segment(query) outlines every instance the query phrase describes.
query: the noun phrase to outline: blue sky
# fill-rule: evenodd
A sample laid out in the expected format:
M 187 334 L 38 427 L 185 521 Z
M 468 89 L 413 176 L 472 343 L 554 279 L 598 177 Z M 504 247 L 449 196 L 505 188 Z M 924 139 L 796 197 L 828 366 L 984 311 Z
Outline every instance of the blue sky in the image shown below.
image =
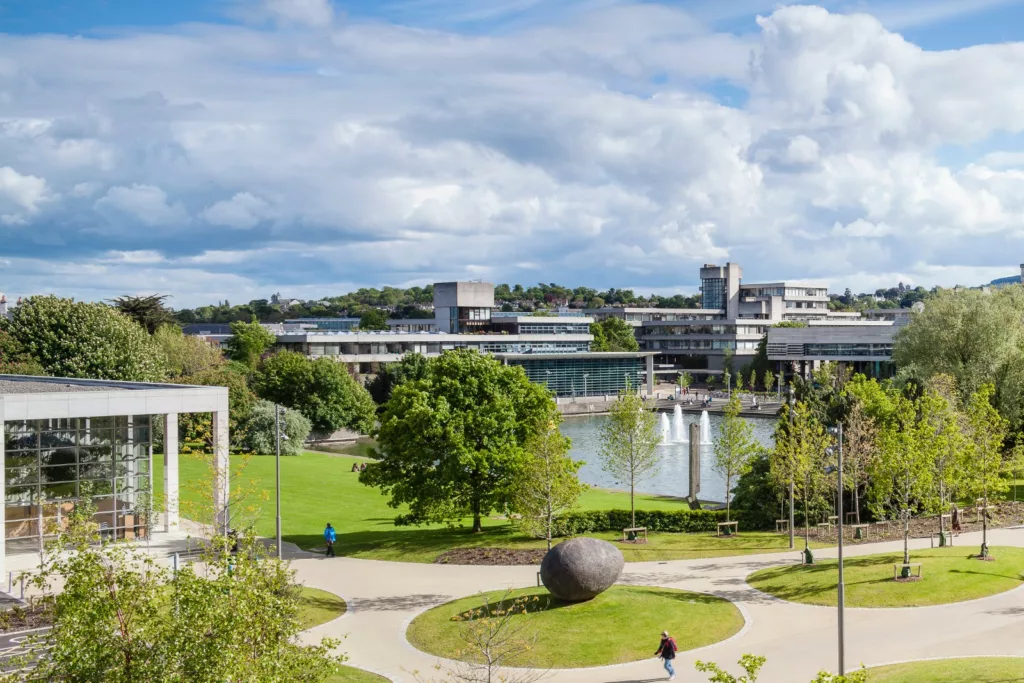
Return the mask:
M 517 282 L 551 281 L 666 293 L 694 291 L 700 263 L 725 259 L 742 262 L 749 280 L 805 279 L 866 291 L 901 280 L 918 284 L 973 284 L 1013 273 L 1024 256 L 1024 34 L 1024 0 L 838 0 L 788 7 L 760 0 L 376 0 L 0 0 L 0 154 L 0 277 L 9 296 L 46 291 L 97 299 L 128 292 L 172 292 L 179 307 L 218 299 L 249 300 L 280 289 L 294 296 L 326 295 L 357 286 L 408 285 L 461 277 Z

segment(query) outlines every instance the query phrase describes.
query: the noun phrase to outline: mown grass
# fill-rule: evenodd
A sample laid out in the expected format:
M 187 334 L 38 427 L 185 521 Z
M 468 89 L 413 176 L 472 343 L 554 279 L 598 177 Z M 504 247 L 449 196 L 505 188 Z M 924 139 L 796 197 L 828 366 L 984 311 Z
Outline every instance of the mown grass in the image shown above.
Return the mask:
M 327 679 L 327 683 L 388 683 L 390 679 L 360 669 L 348 666 L 342 666 L 339 673 Z
M 849 558 L 844 561 L 845 605 L 851 607 L 907 607 L 945 604 L 988 596 L 1016 588 L 1024 581 L 1024 548 L 991 547 L 995 561 L 980 561 L 969 556 L 976 548 L 945 547 L 912 552 L 911 561 L 922 563 L 922 580 L 902 583 L 893 580 L 893 563 L 902 563 L 902 553 L 891 553 Z M 819 560 L 814 566 L 793 565 L 759 571 L 748 577 L 748 582 L 757 589 L 789 601 L 818 605 L 837 605 L 838 563 L 833 560 Z
M 309 629 L 332 620 L 341 616 L 347 611 L 347 605 L 342 598 L 330 592 L 319 589 L 303 586 L 300 591 L 299 602 L 299 620 L 303 630 Z
M 742 628 L 743 618 L 738 609 L 728 601 L 713 596 L 674 589 L 627 586 L 614 586 L 592 600 L 580 603 L 565 603 L 551 597 L 544 588 L 519 589 L 508 594 L 501 591 L 486 594 L 493 613 L 504 598 L 506 609 L 519 597 L 527 601 L 512 619 L 513 628 L 523 628 L 514 640 L 530 643 L 530 647 L 508 665 L 543 668 L 563 668 L 596 666 L 634 661 L 652 657 L 658 645 L 661 631 L 667 630 L 674 636 L 680 650 L 691 650 L 728 638 Z M 475 595 L 436 607 L 418 616 L 410 625 L 407 635 L 413 645 L 429 654 L 468 661 L 474 661 L 473 651 L 468 649 L 462 635 L 472 627 L 465 619 L 466 614 L 483 607 L 483 595 Z
M 1024 683 L 1024 658 L 1016 657 L 979 657 L 915 662 L 868 669 L 868 683 Z

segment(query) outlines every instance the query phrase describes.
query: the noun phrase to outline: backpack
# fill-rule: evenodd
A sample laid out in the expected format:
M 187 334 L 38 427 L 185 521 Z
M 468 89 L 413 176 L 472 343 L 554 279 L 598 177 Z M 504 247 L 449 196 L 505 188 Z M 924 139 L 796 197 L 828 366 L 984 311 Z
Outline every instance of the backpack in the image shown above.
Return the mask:
M 669 637 L 665 642 L 662 649 L 662 658 L 667 659 L 674 659 L 678 648 L 673 638 Z

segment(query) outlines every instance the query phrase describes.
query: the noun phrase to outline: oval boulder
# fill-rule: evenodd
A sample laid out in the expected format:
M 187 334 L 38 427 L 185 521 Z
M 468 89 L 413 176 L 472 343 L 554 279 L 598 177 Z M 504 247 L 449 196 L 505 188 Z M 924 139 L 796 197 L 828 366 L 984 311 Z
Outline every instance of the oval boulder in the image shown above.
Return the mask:
M 624 569 L 624 558 L 620 550 L 610 543 L 596 538 L 578 537 L 560 543 L 547 552 L 542 561 L 540 570 L 542 582 L 551 594 L 564 601 L 575 602 L 590 600 L 613 585 Z

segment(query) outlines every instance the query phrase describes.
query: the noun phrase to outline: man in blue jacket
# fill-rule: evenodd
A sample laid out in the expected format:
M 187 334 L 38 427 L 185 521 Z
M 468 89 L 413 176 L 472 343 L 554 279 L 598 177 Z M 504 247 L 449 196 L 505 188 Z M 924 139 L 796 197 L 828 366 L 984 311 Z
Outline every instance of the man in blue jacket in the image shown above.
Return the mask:
M 326 554 L 327 557 L 335 557 L 334 548 L 334 544 L 336 540 L 336 532 L 330 523 L 327 523 L 324 533 L 324 537 L 327 549 Z

